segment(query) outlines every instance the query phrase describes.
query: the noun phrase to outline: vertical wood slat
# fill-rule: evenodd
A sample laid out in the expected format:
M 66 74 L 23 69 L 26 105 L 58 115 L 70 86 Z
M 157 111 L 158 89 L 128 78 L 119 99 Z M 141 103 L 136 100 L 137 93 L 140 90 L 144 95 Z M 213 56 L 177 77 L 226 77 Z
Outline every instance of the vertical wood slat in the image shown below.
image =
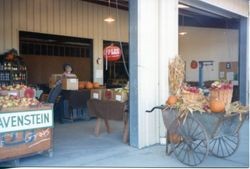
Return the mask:
M 32 0 L 27 0 L 26 6 L 27 14 L 27 30 L 32 31 L 34 31 L 34 22 L 33 24 L 34 20 L 34 1 Z
M 41 25 L 40 27 L 41 22 L 39 21 L 41 20 L 40 13 L 41 15 L 40 10 L 41 12 L 40 8 L 41 8 L 40 4 L 40 0 L 34 0 L 34 31 L 36 32 L 40 32 L 41 30 Z
M 40 0 L 40 4 L 41 8 L 40 12 L 41 18 L 41 32 L 47 33 L 48 32 L 47 21 L 48 10 L 47 9 L 47 0 Z
M 83 12 L 83 8 L 81 7 L 83 7 L 81 2 L 79 0 L 77 3 L 77 36 L 81 37 L 82 35 L 83 37 L 83 24 L 82 23 L 83 19 L 81 18 L 83 18 L 82 14 Z
M 5 40 L 4 31 L 4 0 L 0 0 L 0 40 L 1 38 L 0 43 L 0 54 L 4 49 L 4 44 Z
M 83 18 L 82 22 L 83 28 L 83 35 L 84 37 L 88 37 L 88 3 L 87 2 L 83 2 Z
M 72 0 L 71 7 L 71 11 L 72 15 L 71 18 L 72 22 L 71 27 L 71 35 L 73 36 L 77 36 L 78 34 L 78 29 L 79 25 L 77 21 L 78 21 L 78 16 L 79 18 L 78 13 L 78 2 L 80 1 Z
M 58 33 L 58 34 L 62 33 L 60 31 L 60 14 L 59 9 L 60 11 L 60 5 L 59 0 L 53 0 L 53 19 L 54 17 L 53 22 L 54 22 L 53 27 L 53 32 L 54 34 Z
M 4 32 L 5 38 L 4 42 L 6 44 L 4 45 L 6 49 L 10 49 L 12 46 L 12 18 L 11 5 L 11 1 L 7 0 L 5 0 L 4 5 L 4 22 L 5 20 L 4 27 Z
M 47 27 L 48 27 L 47 29 L 48 33 L 53 33 L 54 31 L 54 17 L 53 13 L 54 9 L 54 3 L 53 1 L 55 0 L 48 0 L 47 3 L 47 11 L 48 9 L 47 16 Z
M 12 0 L 12 47 L 17 49 L 18 51 L 19 49 L 19 5 L 18 1 L 20 0 Z
M 107 29 L 107 23 L 105 22 L 103 22 L 103 29 L 102 33 L 103 39 L 104 39 L 108 40 Z M 102 7 L 102 14 L 103 18 L 101 19 L 105 19 L 107 16 L 108 15 L 107 10 L 105 7 Z
M 66 9 L 65 13 L 66 21 L 65 26 L 66 24 L 66 34 L 70 36 L 71 36 L 72 32 L 72 8 L 71 10 L 72 1 L 70 1 L 66 0 L 66 4 L 64 5 L 66 5 Z
M 65 16 L 66 12 L 65 13 L 66 9 L 65 11 L 66 4 L 65 0 L 61 0 L 59 1 L 60 3 L 59 13 L 60 11 L 59 15 L 60 13 L 60 27 L 59 25 L 60 29 L 60 33 L 59 34 L 65 35 L 66 33 L 66 20 Z
M 27 30 L 27 18 L 26 13 L 27 15 L 26 10 L 26 2 L 27 4 L 26 0 L 21 0 L 23 1 L 19 1 L 19 28 L 23 30 Z
M 94 25 L 94 16 L 93 16 L 95 11 L 93 9 L 93 4 L 91 3 L 89 3 L 88 8 L 88 24 L 87 22 L 88 26 L 88 36 L 89 38 L 93 38 L 93 33 L 94 33 L 93 31 L 94 27 L 93 29 Z

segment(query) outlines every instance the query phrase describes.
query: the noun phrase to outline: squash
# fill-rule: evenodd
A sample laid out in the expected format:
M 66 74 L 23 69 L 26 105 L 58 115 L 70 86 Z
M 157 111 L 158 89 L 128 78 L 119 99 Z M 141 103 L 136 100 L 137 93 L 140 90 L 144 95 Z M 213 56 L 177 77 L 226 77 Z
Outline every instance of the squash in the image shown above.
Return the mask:
M 169 96 L 168 100 L 166 102 L 167 105 L 171 106 L 175 104 L 176 104 L 177 100 L 177 97 L 172 95 L 170 96 Z
M 94 82 L 93 85 L 93 86 L 95 89 L 100 88 L 100 84 L 98 82 Z
M 211 111 L 215 113 L 221 113 L 225 112 L 225 103 L 224 102 L 219 100 L 213 99 L 214 100 L 210 100 L 209 105 Z
M 85 87 L 88 89 L 93 89 L 93 83 L 91 82 L 87 82 Z
M 82 81 L 80 81 L 79 84 L 79 89 L 84 89 L 86 85 L 86 82 Z

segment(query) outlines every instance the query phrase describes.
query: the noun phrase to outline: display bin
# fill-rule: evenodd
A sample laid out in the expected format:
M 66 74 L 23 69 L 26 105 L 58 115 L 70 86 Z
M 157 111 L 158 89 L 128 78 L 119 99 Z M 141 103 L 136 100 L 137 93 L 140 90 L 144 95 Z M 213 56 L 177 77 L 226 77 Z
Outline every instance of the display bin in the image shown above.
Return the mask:
M 21 158 L 39 154 L 45 153 L 49 156 L 53 156 L 53 104 L 44 104 L 39 106 L 31 108 L 23 108 L 3 110 L 0 111 L 0 163 L 5 161 L 18 160 Z

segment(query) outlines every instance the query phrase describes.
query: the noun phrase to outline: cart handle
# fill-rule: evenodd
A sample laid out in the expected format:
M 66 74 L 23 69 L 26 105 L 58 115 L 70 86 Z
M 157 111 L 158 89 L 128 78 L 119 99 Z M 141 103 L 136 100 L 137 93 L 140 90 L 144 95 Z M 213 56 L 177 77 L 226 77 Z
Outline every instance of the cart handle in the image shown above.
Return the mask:
M 147 113 L 151 113 L 152 112 L 156 109 L 160 109 L 161 110 L 165 109 L 165 106 L 163 105 L 159 106 L 156 106 L 154 107 L 150 110 L 146 110 Z

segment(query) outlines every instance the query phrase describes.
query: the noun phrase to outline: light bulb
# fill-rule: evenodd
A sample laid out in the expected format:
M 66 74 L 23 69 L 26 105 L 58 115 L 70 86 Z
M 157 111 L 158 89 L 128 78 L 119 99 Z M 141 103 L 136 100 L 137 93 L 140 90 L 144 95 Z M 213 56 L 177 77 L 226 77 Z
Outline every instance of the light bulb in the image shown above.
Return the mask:
M 110 23 L 115 21 L 115 19 L 110 16 L 106 18 L 105 17 L 104 21 Z

